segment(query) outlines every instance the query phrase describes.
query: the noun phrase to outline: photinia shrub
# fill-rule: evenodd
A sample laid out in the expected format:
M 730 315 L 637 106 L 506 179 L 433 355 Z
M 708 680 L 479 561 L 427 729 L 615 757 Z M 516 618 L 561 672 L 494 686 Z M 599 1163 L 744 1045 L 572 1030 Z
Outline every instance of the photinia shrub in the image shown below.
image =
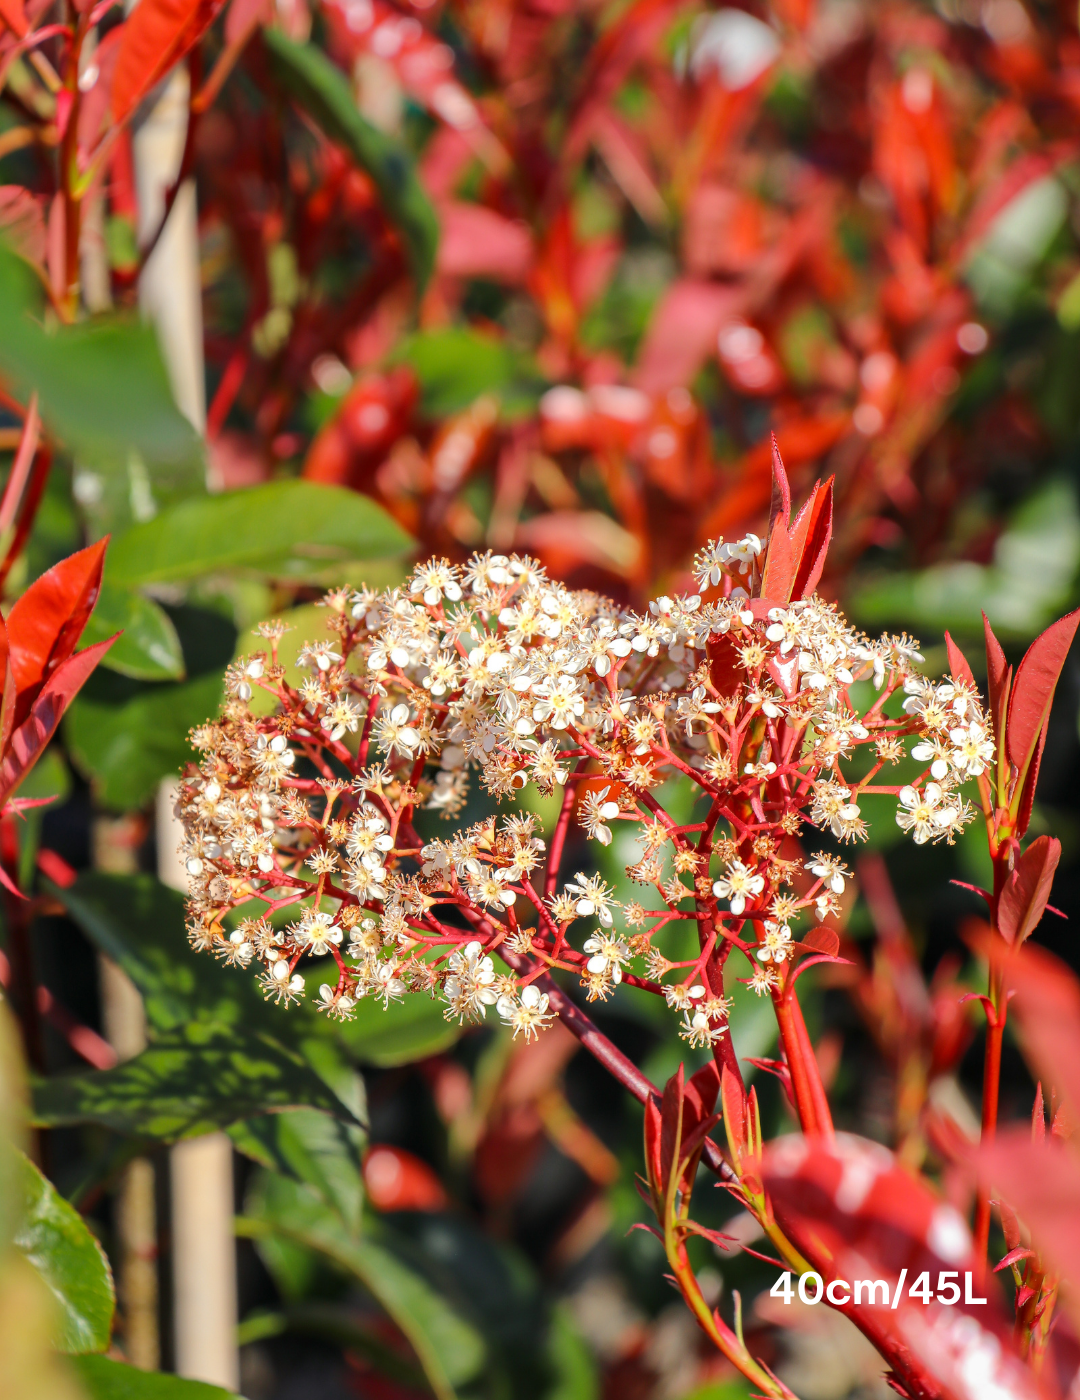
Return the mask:
M 974 1244 L 962 1217 L 880 1146 L 837 1134 L 796 990 L 811 967 L 843 963 L 835 922 L 851 869 L 833 853 L 804 846 L 806 828 L 854 845 L 867 836 L 863 795 L 891 794 L 897 823 L 917 845 L 954 841 L 982 807 L 997 876 L 988 898 L 993 918 L 984 1140 L 993 1137 L 1007 978 L 1005 959 L 1042 917 L 1057 849 L 1046 837 L 1019 852 L 1031 805 L 1025 800 L 1058 673 L 1078 616 L 1054 624 L 1013 675 L 992 672 L 989 709 L 955 646 L 947 678 L 924 677 L 916 641 L 907 636 L 866 637 L 814 592 L 831 535 L 831 482 L 792 517 L 786 475 L 777 453 L 773 518 L 767 537 L 711 542 L 693 562 L 699 593 L 655 599 L 643 613 L 557 583 L 531 558 L 483 551 L 461 568 L 435 557 L 386 592 L 340 589 L 326 595 L 327 637 L 305 642 L 298 658 L 308 676 L 293 686 L 279 659 L 282 624 L 260 626 L 266 647 L 231 667 L 223 712 L 191 735 L 200 757 L 180 784 L 191 944 L 255 975 L 266 996 L 286 1006 L 305 996 L 313 958 L 321 1011 L 348 1020 L 360 1000 L 432 995 L 458 1023 L 496 1015 L 527 1042 L 559 1019 L 646 1106 L 646 1188 L 675 1282 L 710 1338 L 764 1395 L 791 1395 L 702 1297 L 685 1241 L 704 1232 L 688 1215 L 698 1163 L 704 1160 L 759 1222 L 787 1268 L 831 1283 L 866 1268 L 891 1281 L 903 1266 L 913 1282 L 953 1265 L 969 1282 L 963 1310 L 910 1300 L 896 1310 L 849 1298 L 841 1305 L 884 1354 L 903 1395 L 976 1395 L 972 1375 L 1002 1395 L 1037 1395 L 996 1306 L 972 1301 L 971 1281 L 984 1282 L 988 1201 L 980 1194 Z M 690 1047 L 710 1049 L 713 1058 L 686 1083 L 681 1069 L 661 1095 L 594 1024 L 556 973 L 570 974 L 587 1003 L 611 998 L 623 982 L 664 998 Z M 763 1144 L 755 1091 L 747 1093 L 729 1032 L 731 979 L 741 979 L 774 1007 L 784 1061 L 775 1063 L 803 1135 Z M 641 847 L 628 872 L 643 894 L 622 904 L 601 875 L 563 869 L 570 824 L 605 846 L 620 823 L 633 825 Z M 550 830 L 520 807 L 426 841 L 415 830 L 418 813 L 459 816 L 475 778 L 497 805 L 529 786 L 560 801 Z M 676 821 L 664 807 L 673 779 L 696 788 L 696 820 Z M 693 957 L 668 957 L 666 937 L 684 921 L 697 931 Z M 910 755 L 921 770 L 910 782 L 889 781 L 889 769 Z M 726 1145 L 713 1140 L 719 1095 Z

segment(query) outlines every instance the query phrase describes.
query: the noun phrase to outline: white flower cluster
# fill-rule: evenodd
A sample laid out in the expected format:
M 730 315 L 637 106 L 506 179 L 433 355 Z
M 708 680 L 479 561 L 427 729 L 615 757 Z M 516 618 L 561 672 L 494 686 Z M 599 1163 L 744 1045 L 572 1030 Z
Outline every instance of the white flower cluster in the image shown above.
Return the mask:
M 897 821 L 917 842 L 951 840 L 972 814 L 958 788 L 993 762 L 994 744 L 977 695 L 960 681 L 934 683 L 915 673 L 918 645 L 904 635 L 872 642 L 817 596 L 774 604 L 759 596 L 765 562 L 760 538 L 710 545 L 693 563 L 701 593 L 659 597 L 641 613 L 555 582 L 531 559 L 483 552 L 461 567 L 435 558 L 390 591 L 332 592 L 324 600 L 330 637 L 301 648 L 302 681 L 291 683 L 278 655 L 282 624 L 259 628 L 269 648 L 229 668 L 222 714 L 192 733 L 200 758 L 180 787 L 192 942 L 242 967 L 255 966 L 267 994 L 286 1002 L 305 993 L 300 961 L 320 957 L 335 975 L 321 986 L 318 1004 L 331 1015 L 349 1017 L 363 996 L 388 1002 L 420 989 L 444 999 L 446 1016 L 462 1022 L 495 1013 L 527 1039 L 552 1021 L 547 975 L 561 967 L 579 976 L 589 998 L 607 997 L 626 979 L 665 995 L 692 1045 L 713 1045 L 728 1029 L 722 970 L 732 947 L 748 955 L 753 989 L 776 993 L 803 951 L 792 925 L 806 910 L 821 920 L 837 915 L 849 871 L 829 852 L 805 862 L 809 885 L 787 845 L 806 821 L 843 842 L 866 835 L 860 795 L 868 790 L 898 795 Z M 561 815 L 550 833 L 520 810 L 437 839 L 417 833 L 418 812 L 452 816 L 462 809 L 474 771 L 495 799 L 513 798 L 527 783 L 561 800 Z M 624 822 L 643 844 L 627 871 L 657 902 L 620 904 L 603 878 L 584 871 L 560 886 L 560 866 L 572 829 L 605 846 Z M 699 788 L 699 820 L 679 826 L 652 791 L 676 773 Z M 696 924 L 700 956 L 671 964 L 656 943 L 677 920 Z M 879 770 L 904 758 L 907 735 L 924 774 L 906 784 L 880 785 Z M 273 714 L 251 709 L 256 689 L 274 697 Z M 855 706 L 856 683 L 866 680 L 873 703 Z

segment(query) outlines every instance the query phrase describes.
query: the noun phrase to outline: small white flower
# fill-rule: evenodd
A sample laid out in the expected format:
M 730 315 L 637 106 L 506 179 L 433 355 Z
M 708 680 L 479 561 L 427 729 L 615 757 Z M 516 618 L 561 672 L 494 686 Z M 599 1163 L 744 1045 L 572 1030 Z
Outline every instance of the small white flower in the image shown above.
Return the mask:
M 726 867 L 725 874 L 713 883 L 713 892 L 716 897 L 729 899 L 731 913 L 737 916 L 743 915 L 748 898 L 754 898 L 761 894 L 766 883 L 763 876 L 753 872 L 740 860 L 735 860 Z

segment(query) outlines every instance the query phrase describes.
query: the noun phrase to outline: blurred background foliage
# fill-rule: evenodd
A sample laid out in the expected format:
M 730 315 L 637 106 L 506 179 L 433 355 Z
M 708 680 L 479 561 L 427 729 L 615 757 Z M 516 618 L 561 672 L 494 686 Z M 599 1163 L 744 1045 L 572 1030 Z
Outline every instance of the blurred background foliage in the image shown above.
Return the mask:
M 0 446 L 11 474 L 34 393 L 51 451 L 32 525 L 4 585 L 7 604 L 54 562 L 110 533 L 104 589 L 86 640 L 122 632 L 23 793 L 55 798 L 19 825 L 18 871 L 33 901 L 36 971 L 50 1007 L 34 1094 L 36 1161 L 1 1193 L 0 1338 L 28 1337 L 19 1359 L 41 1396 L 128 1394 L 107 1356 L 114 1299 L 99 1249 L 116 1257 L 115 1181 L 132 1156 L 149 1153 L 158 1170 L 162 1259 L 169 1259 L 165 1144 L 222 1126 L 236 1145 L 243 1392 L 253 1400 L 434 1395 L 440 1400 L 735 1400 L 747 1391 L 721 1368 L 664 1282 L 658 1242 L 637 1230 L 641 1115 L 564 1032 L 518 1047 L 496 1026 L 460 1031 L 419 1000 L 337 1027 L 309 1010 L 267 1010 L 242 976 L 188 955 L 180 897 L 157 881 L 153 805 L 158 786 L 188 760 L 187 730 L 217 709 L 223 669 L 270 615 L 315 633 L 326 587 L 394 584 L 424 552 L 528 551 L 566 581 L 635 602 L 689 586 L 688 560 L 707 537 L 764 528 L 770 493 L 768 433 L 774 429 L 799 497 L 822 475 L 836 475 L 838 534 L 823 588 L 868 629 L 910 629 L 940 670 L 945 627 L 964 645 L 981 636 L 981 608 L 1013 650 L 1077 601 L 1080 560 L 1080 44 L 1074 6 L 1045 0 L 779 0 L 718 8 L 663 0 L 230 0 L 193 50 L 185 169 L 196 187 L 208 410 L 205 435 L 175 407 L 164 349 L 136 312 L 145 258 L 129 126 L 79 128 L 89 152 L 112 142 L 87 199 L 82 301 L 67 302 L 55 228 L 64 202 L 59 38 L 19 47 L 19 23 L 46 23 L 48 6 L 0 6 Z M 956 996 L 979 977 L 965 944 L 981 906 L 949 880 L 982 877 L 977 842 L 912 851 L 885 801 L 846 916 L 852 969 L 821 975 L 805 1006 L 841 1126 L 926 1154 L 911 1091 L 972 1117 L 966 1087 L 980 1050 Z M 875 1357 L 838 1316 L 817 1309 L 779 1340 L 763 1263 L 701 1243 L 704 1283 L 726 1309 L 740 1289 L 757 1346 L 809 1400 L 884 1394 Z M 1066 848 L 1053 899 L 1071 918 L 1080 912 L 1079 673 L 1074 658 L 1058 692 L 1033 828 L 1054 830 Z M 659 1082 L 690 1056 L 653 1000 L 628 988 L 597 1020 Z M 120 1065 L 103 1040 L 96 954 L 125 968 L 146 1002 L 148 1048 Z M 96 9 L 76 84 L 86 98 L 114 80 L 123 13 Z M 772 1014 L 736 986 L 735 1045 L 744 1058 L 772 1052 Z M 63 1317 L 20 1284 L 27 1258 L 48 1276 L 60 1247 L 30 1236 L 65 1230 L 67 1275 L 48 1277 Z M 1003 1099 L 1007 1115 L 1027 1112 L 1031 1084 L 1010 1050 Z M 621 894 L 636 850 L 618 838 L 598 858 Z M 129 873 L 108 873 L 99 837 L 124 822 Z M 778 1086 L 759 1075 L 768 1135 L 789 1121 Z M 4 1112 L 19 1139 L 14 1047 L 6 1047 Z M 700 1200 L 706 1225 L 731 1215 L 720 1191 Z M 1075 964 L 1065 923 L 1039 935 Z M 167 1270 L 162 1270 L 162 1357 L 170 1362 Z M 111 1356 L 127 1354 L 122 1309 Z M 50 1336 L 79 1371 L 49 1358 Z

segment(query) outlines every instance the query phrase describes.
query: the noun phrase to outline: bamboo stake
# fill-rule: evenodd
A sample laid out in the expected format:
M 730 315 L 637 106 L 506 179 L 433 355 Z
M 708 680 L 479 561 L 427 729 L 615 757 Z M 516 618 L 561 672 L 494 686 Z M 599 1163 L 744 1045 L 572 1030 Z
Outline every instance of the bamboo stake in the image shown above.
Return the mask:
M 232 1157 L 230 1141 L 220 1132 L 176 1145 L 170 1156 L 176 1372 L 236 1391 L 239 1381 Z M 183 183 L 140 279 L 140 305 L 157 329 L 177 404 L 200 433 L 206 428 L 198 238 L 194 181 Z M 183 66 L 172 73 L 133 137 L 141 245 L 151 241 L 165 212 L 166 193 L 180 172 L 188 122 L 189 75 Z M 165 883 L 182 888 L 187 884 L 175 852 L 180 830 L 173 813 L 175 786 L 163 783 L 158 796 L 156 825 L 159 875 Z
M 121 1311 L 124 1349 L 128 1362 L 144 1370 L 156 1370 L 160 1362 L 157 1268 L 157 1229 L 154 1167 L 147 1158 L 138 1158 L 125 1168 L 116 1191 L 117 1284 Z M 146 1045 L 143 1001 L 129 977 L 109 957 L 98 955 L 104 1031 L 120 1062 L 135 1057 Z M 131 874 L 137 870 L 137 851 L 145 834 L 145 820 L 137 814 L 116 818 L 98 814 L 92 826 L 93 862 L 95 869 L 116 874 Z

